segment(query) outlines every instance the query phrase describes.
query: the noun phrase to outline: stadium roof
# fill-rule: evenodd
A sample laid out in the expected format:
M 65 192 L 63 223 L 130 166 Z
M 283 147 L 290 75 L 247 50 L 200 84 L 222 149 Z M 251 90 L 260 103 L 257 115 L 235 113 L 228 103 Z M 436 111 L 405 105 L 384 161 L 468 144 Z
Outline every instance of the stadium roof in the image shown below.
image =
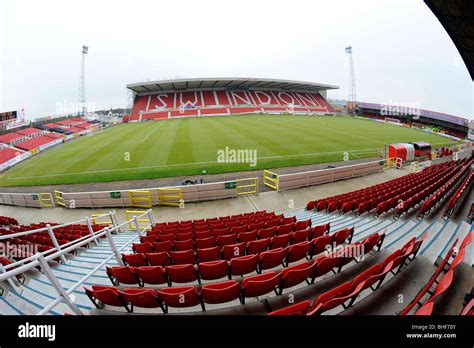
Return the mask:
M 427 5 L 438 19 L 448 33 L 463 59 L 466 65 L 472 79 L 474 80 L 474 2 L 470 0 L 424 0 Z
M 466 127 L 469 127 L 469 119 L 461 117 L 443 113 L 426 110 L 420 109 L 420 116 L 450 123 Z M 357 102 L 357 106 L 361 108 L 375 110 L 389 110 L 389 105 L 384 104 L 372 103 L 361 102 Z
M 273 90 L 293 92 L 318 92 L 322 90 L 338 89 L 338 86 L 310 82 L 259 78 L 192 78 L 188 79 L 163 80 L 159 81 L 136 83 L 127 85 L 127 88 L 137 93 L 169 92 L 176 91 L 199 90 L 230 89 L 249 90 Z

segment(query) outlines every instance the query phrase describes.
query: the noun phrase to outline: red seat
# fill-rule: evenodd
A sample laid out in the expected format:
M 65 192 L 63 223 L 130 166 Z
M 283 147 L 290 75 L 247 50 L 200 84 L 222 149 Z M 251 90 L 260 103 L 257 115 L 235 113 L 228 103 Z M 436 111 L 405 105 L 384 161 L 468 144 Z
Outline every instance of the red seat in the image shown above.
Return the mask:
M 309 254 L 311 258 L 315 255 L 317 255 L 325 251 L 327 251 L 328 245 L 332 248 L 334 240 L 334 235 L 323 235 L 325 236 L 318 237 L 312 240 L 311 243 L 312 243 L 312 247 L 310 250 Z
M 175 236 L 176 236 L 176 241 L 185 241 L 191 239 L 194 237 L 192 231 L 184 233 L 177 232 Z M 175 241 L 175 245 L 176 247 L 176 243 Z
M 267 251 L 263 252 L 259 254 L 260 262 L 260 270 L 263 270 L 272 268 L 284 264 L 284 261 L 288 253 L 288 248 L 276 248 L 278 249 L 274 249 Z
M 296 222 L 296 218 L 295 216 L 291 216 L 293 217 L 282 218 L 280 222 L 280 225 L 285 225 L 287 224 L 294 223 Z
M 316 206 L 316 210 L 317 212 L 322 211 L 326 209 L 328 205 L 328 202 L 324 200 L 323 201 L 319 201 Z
M 116 266 L 114 267 L 106 267 L 106 272 L 109 278 L 114 285 L 119 285 L 120 283 L 127 284 L 137 284 L 142 285 L 135 273 L 133 268 L 128 266 Z
M 146 266 L 147 264 L 144 254 L 122 254 L 122 258 L 125 264 L 127 264 L 130 266 L 137 267 L 142 266 Z
M 334 233 L 334 241 L 336 245 L 339 245 L 345 243 L 346 241 L 349 243 L 351 242 L 354 231 L 354 227 L 350 227 L 352 228 L 345 228 L 342 230 L 338 231 Z
M 173 264 L 195 264 L 196 262 L 193 250 L 186 250 L 184 251 L 179 251 L 171 252 L 171 257 L 173 261 Z
M 329 203 L 327 208 L 327 212 L 330 213 L 340 209 L 341 207 L 341 201 L 337 200 Z
M 167 278 L 165 274 L 165 269 L 160 266 L 143 266 L 134 268 L 134 272 L 143 283 L 150 284 L 163 284 L 168 282 Z
M 290 224 L 282 225 L 278 226 L 277 229 L 277 235 L 285 235 L 290 233 L 294 230 L 295 224 L 296 223 L 288 223 Z
M 297 221 L 294 226 L 295 230 L 299 230 L 308 229 L 310 226 L 311 228 L 311 219 L 309 219 L 305 220 Z
M 132 246 L 134 253 L 149 253 L 154 252 L 153 245 L 152 243 L 133 243 Z
M 251 241 L 247 243 L 247 254 L 258 254 L 268 249 L 270 245 L 270 238 L 263 238 L 265 239 L 260 239 L 255 241 Z
M 118 289 L 114 287 L 110 286 L 100 286 L 94 285 L 91 290 L 84 287 L 84 289 L 87 295 L 96 307 L 96 308 L 101 309 L 106 305 L 118 307 L 123 307 L 128 311 L 126 312 L 131 312 L 131 310 L 126 303 L 121 297 Z
M 198 273 L 192 264 L 186 264 L 182 265 L 173 265 L 165 267 L 167 276 L 168 276 L 170 286 L 173 282 L 178 283 L 186 283 L 191 282 L 197 280 L 200 282 L 199 275 Z
M 213 280 L 222 278 L 228 276 L 228 266 L 227 261 L 223 260 L 215 260 L 217 261 L 200 262 L 198 266 L 198 271 L 201 279 L 206 280 Z
M 214 236 L 213 232 L 207 229 L 207 227 L 206 226 L 206 230 L 200 231 L 198 232 L 196 229 L 195 234 L 196 241 L 197 243 L 197 239 L 204 239 L 212 237 L 214 237 Z
M 364 246 L 364 253 L 366 254 L 373 250 L 375 246 L 378 246 L 379 251 L 383 243 L 384 237 L 385 239 L 385 235 L 383 232 L 382 234 L 374 233 L 361 242 Z
M 235 233 L 227 235 L 217 237 L 217 244 L 222 248 L 223 246 L 232 244 L 236 243 L 237 239 L 237 234 Z
M 197 249 L 197 257 L 199 262 L 203 262 L 219 260 L 221 259 L 221 249 L 217 246 L 214 247 L 201 249 Z
M 442 295 L 451 285 L 452 284 L 454 271 L 451 269 L 441 278 L 433 293 L 433 294 L 429 300 L 431 302 L 432 302 L 438 297 Z
M 229 270 L 229 275 L 237 275 L 242 276 L 246 274 L 251 273 L 257 270 L 257 268 L 259 261 L 259 255 L 247 255 L 245 256 L 238 257 L 230 259 Z
M 166 252 L 158 252 L 154 253 L 148 253 L 144 254 L 146 259 L 150 265 L 155 266 L 166 266 L 171 264 L 170 255 Z
M 223 259 L 228 260 L 229 260 L 233 258 L 243 256 L 245 253 L 245 243 L 239 243 L 235 244 L 225 245 L 222 249 L 222 253 Z
M 169 252 L 173 251 L 173 243 L 170 241 L 165 241 L 163 242 L 154 242 L 152 243 L 155 251 L 158 252 Z
M 325 234 L 329 233 L 330 229 L 330 223 L 328 223 L 326 224 L 320 225 L 312 227 L 311 230 L 310 240 L 315 238 L 323 236 Z
M 246 225 L 242 226 L 238 226 L 234 227 L 231 228 L 231 232 L 236 234 L 246 232 L 248 231 L 248 226 Z
M 472 232 L 469 232 L 464 238 L 460 246 L 460 249 L 464 249 L 472 240 L 473 239 L 473 235 Z
M 342 204 L 341 210 L 341 214 L 345 214 L 352 211 L 354 208 L 354 204 L 356 203 L 352 200 L 347 202 L 346 202 Z
M 424 315 L 424 316 L 433 314 L 434 304 L 433 302 L 427 302 L 417 310 L 417 311 L 413 314 L 418 316 L 420 315 Z
M 253 230 L 253 231 L 241 233 L 238 234 L 238 241 L 241 242 L 246 242 L 255 241 L 257 237 L 257 230 Z
M 373 266 L 361 274 L 353 280 L 353 284 L 357 284 L 363 281 L 364 285 L 362 289 L 363 290 L 370 287 L 373 291 L 374 290 L 380 287 L 386 276 L 389 273 L 393 266 L 393 261 L 389 261 L 391 262 L 378 264 Z M 354 288 L 354 285 L 351 287 Z
M 275 227 L 279 225 L 280 225 L 281 218 L 276 218 L 278 219 L 273 219 L 266 222 L 265 223 L 265 229 L 267 229 Z
M 279 310 L 278 310 L 268 313 L 268 315 L 273 316 L 278 316 L 299 315 L 305 315 L 308 311 L 311 304 L 310 300 L 307 300 L 300 302 L 283 308 Z
M 365 212 L 369 211 L 370 206 L 370 202 L 366 201 L 359 205 L 357 209 L 357 213 L 360 215 L 365 213 Z
M 176 251 L 193 250 L 194 248 L 194 242 L 192 239 L 188 239 L 186 240 L 176 240 L 174 243 L 175 249 Z
M 271 242 L 271 249 L 282 248 L 286 247 L 290 243 L 291 237 L 291 235 L 289 234 L 282 234 L 284 235 L 279 235 L 271 238 L 270 240 Z
M 223 236 L 227 235 L 232 234 L 230 228 L 224 228 L 226 227 L 218 229 L 213 229 L 213 234 L 216 238 L 220 236 Z
M 346 308 L 344 305 L 348 300 L 354 300 L 360 292 L 362 287 L 363 287 L 363 283 L 359 284 L 356 289 L 350 292 L 351 286 L 351 282 L 347 282 L 322 294 L 316 299 L 312 305 L 308 315 L 318 315 L 328 310 L 335 308 L 340 305 L 342 305 Z
M 133 313 L 133 306 L 144 308 L 156 308 L 158 307 L 163 308 L 161 302 L 158 298 L 158 294 L 156 290 L 152 289 L 143 289 L 131 288 L 127 288 L 120 292 L 121 297 L 131 305 L 130 308 Z
M 216 246 L 216 240 L 214 236 L 213 236 L 206 238 L 202 238 L 196 239 L 196 248 L 199 249 L 203 249 L 212 247 Z
M 286 259 L 286 265 L 287 265 L 292 262 L 298 261 L 306 257 L 312 247 L 312 243 L 307 241 L 306 241 L 291 245 L 288 248 L 288 255 Z
M 276 293 L 276 288 L 280 281 L 280 274 L 273 272 L 269 272 L 257 275 L 244 278 L 242 282 L 242 303 L 245 303 L 245 298 L 261 296 L 273 291 Z
M 294 244 L 305 241 L 307 241 L 311 233 L 311 230 L 309 229 L 305 229 L 303 230 L 298 230 L 294 232 L 291 233 L 291 243 Z
M 310 274 L 311 280 L 311 284 L 313 284 L 316 278 L 321 276 L 329 272 L 335 268 L 340 266 L 343 258 L 337 257 L 332 257 L 322 256 L 316 260 L 311 266 L 311 270 Z
M 182 286 L 178 287 L 163 288 L 157 291 L 159 299 L 163 302 L 164 306 L 163 310 L 166 314 L 168 311 L 168 307 L 182 308 L 187 307 L 192 307 L 201 304 L 203 311 L 205 309 L 201 302 L 198 292 L 194 286 Z
M 160 235 L 159 236 L 159 241 L 161 242 L 174 241 L 175 237 L 174 233 L 170 233 L 172 234 Z
M 248 230 L 251 231 L 257 231 L 265 227 L 265 222 L 258 222 L 253 223 L 250 223 L 248 226 Z
M 270 238 L 276 235 L 276 227 L 272 227 L 268 228 L 260 229 L 258 232 L 258 238 L 261 239 Z
M 279 294 L 282 294 L 283 289 L 289 288 L 299 284 L 304 281 L 307 281 L 309 285 L 309 283 L 307 280 L 310 274 L 312 268 L 309 262 L 308 261 L 292 266 L 284 268 L 280 273 L 281 277 L 281 281 L 279 287 Z
M 153 235 L 149 236 L 141 236 L 140 238 L 140 242 L 143 243 L 152 243 L 157 241 L 157 237 Z
M 204 303 L 215 304 L 223 303 L 232 301 L 239 298 L 240 292 L 240 286 L 239 282 L 232 280 L 223 282 L 203 285 L 201 288 L 201 296 Z

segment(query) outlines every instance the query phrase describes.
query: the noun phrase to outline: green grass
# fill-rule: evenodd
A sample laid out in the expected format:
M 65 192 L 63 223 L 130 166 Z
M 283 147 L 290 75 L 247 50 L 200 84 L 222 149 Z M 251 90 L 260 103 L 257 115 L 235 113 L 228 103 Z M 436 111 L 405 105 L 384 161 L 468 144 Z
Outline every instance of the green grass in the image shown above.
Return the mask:
M 125 124 L 72 141 L 44 152 L 22 163 L 0 175 L 0 186 L 15 186 L 83 183 L 152 178 L 209 173 L 218 173 L 262 169 L 338 161 L 343 160 L 346 151 L 350 159 L 380 156 L 386 144 L 398 142 L 425 141 L 437 146 L 452 144 L 448 139 L 416 130 L 364 120 L 345 117 L 278 116 L 227 116 L 222 117 L 190 118 L 156 122 Z M 258 156 L 257 166 L 251 168 L 248 163 L 217 163 L 217 151 L 226 147 L 233 149 L 256 149 Z

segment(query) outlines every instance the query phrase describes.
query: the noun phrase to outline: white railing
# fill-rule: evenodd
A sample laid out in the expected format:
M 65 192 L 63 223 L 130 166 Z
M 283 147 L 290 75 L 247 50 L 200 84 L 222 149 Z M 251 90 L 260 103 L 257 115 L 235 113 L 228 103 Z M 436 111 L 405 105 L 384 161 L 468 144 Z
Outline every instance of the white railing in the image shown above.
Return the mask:
M 29 257 L 5 266 L 0 265 L 0 282 L 7 281 L 14 289 L 16 286 L 12 279 L 16 276 L 39 266 L 59 295 L 36 315 L 42 315 L 46 314 L 61 302 L 64 302 L 71 310 L 75 315 L 84 315 L 70 296 L 74 291 L 112 259 L 115 258 L 119 265 L 123 265 L 120 253 L 145 232 L 145 231 L 156 223 L 151 209 L 144 213 L 122 223 L 117 223 L 115 211 L 100 217 L 105 217 L 109 216 L 114 223 L 111 227 L 106 227 L 96 232 L 92 230 L 90 236 L 86 236 L 42 253 L 39 252 Z M 64 255 L 92 242 L 98 243 L 98 240 L 105 236 L 111 248 L 111 254 L 82 278 L 75 283 L 67 290 L 64 289 L 50 267 L 48 262 L 55 259 L 60 258 L 65 262 L 67 261 Z M 137 235 L 126 243 L 119 249 L 115 246 L 111 233 L 117 231 L 126 226 L 133 223 L 134 224 Z M 79 223 L 85 221 L 91 227 L 91 218 L 81 220 L 62 225 L 52 227 L 50 226 L 36 230 L 1 236 L 0 240 L 10 238 L 13 236 L 21 236 L 46 231 L 50 231 L 57 228 Z M 140 227 L 138 219 L 148 216 L 149 223 L 146 226 Z M 54 233 L 50 234 L 54 237 Z

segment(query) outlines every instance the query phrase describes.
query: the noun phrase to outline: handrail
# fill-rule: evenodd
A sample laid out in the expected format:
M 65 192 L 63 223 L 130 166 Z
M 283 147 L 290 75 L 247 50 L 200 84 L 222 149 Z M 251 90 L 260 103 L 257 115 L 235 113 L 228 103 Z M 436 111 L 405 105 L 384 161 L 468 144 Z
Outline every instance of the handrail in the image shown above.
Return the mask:
M 84 239 L 89 236 L 83 236 L 80 238 L 61 245 L 58 244 L 54 234 L 50 233 L 56 228 L 64 227 L 76 224 L 85 220 L 87 224 L 90 222 L 90 218 L 86 217 L 87 218 L 72 222 L 70 222 L 65 224 L 53 226 L 47 225 L 46 227 L 33 230 L 10 234 L 4 235 L 0 235 L 0 241 L 3 240 L 17 237 L 18 236 L 30 235 L 32 234 L 49 231 L 52 240 L 55 245 L 55 247 L 40 253 L 45 256 L 54 252 L 64 250 L 62 249 L 66 248 L 71 245 L 76 245 L 80 241 Z M 17 261 L 8 265 L 4 266 L 4 269 L 17 268 L 20 264 L 24 264 L 37 258 L 33 254 L 32 256 Z M 112 217 L 116 212 L 111 212 L 103 216 L 108 216 Z M 63 253 L 58 257 L 62 257 L 64 262 Z M 94 235 L 93 231 L 90 235 Z M 96 232 L 103 231 L 100 230 Z
M 111 232 L 119 229 L 122 227 L 127 225 L 130 221 L 126 221 L 122 223 L 117 225 L 110 228 L 106 227 L 101 230 L 96 232 L 90 236 L 84 236 L 80 239 L 73 241 L 72 240 L 73 244 L 66 246 L 66 244 L 61 247 L 55 252 L 45 256 L 45 260 L 48 261 L 55 259 L 69 252 L 100 238 Z M 0 282 L 36 267 L 40 264 L 38 260 L 39 255 L 44 255 L 54 249 L 51 249 L 43 253 L 38 253 L 27 258 L 8 265 L 4 266 L 4 270 L 5 269 L 15 268 L 11 270 L 0 274 Z M 140 217 L 146 214 L 149 214 L 148 210 L 147 212 L 141 215 Z M 25 261 L 31 261 L 24 265 Z M 17 264 L 23 264 L 23 265 L 19 266 Z
M 48 226 L 40 228 L 33 230 L 27 231 L 14 233 L 12 234 L 0 235 L 0 241 L 5 239 L 14 238 L 27 235 L 48 231 Z M 69 226 L 78 224 L 87 223 L 88 218 L 86 216 L 86 218 L 71 222 L 66 223 L 61 225 L 57 225 L 51 226 L 52 230 L 56 229 Z M 109 216 L 112 216 L 113 212 L 109 212 L 109 213 L 101 217 Z
M 111 254 L 74 284 L 67 290 L 65 292 L 68 297 L 80 286 L 111 260 L 111 259 L 124 250 L 133 242 L 143 234 L 148 228 L 153 226 L 153 222 L 149 222 L 151 223 L 145 226 L 144 226 L 143 230 L 139 229 L 139 225 L 136 225 L 140 232 L 136 236 L 132 238 L 127 242 L 120 248 L 115 251 L 117 252 L 112 251 Z M 43 315 L 47 313 L 51 310 L 57 305 L 63 301 L 63 296 L 58 296 L 48 305 L 39 312 L 38 311 L 37 315 Z M 138 216 L 135 216 L 133 220 L 136 221 L 140 217 L 146 214 L 150 214 L 150 211 L 148 211 L 143 214 Z M 111 231 L 106 231 L 106 234 L 110 232 Z

